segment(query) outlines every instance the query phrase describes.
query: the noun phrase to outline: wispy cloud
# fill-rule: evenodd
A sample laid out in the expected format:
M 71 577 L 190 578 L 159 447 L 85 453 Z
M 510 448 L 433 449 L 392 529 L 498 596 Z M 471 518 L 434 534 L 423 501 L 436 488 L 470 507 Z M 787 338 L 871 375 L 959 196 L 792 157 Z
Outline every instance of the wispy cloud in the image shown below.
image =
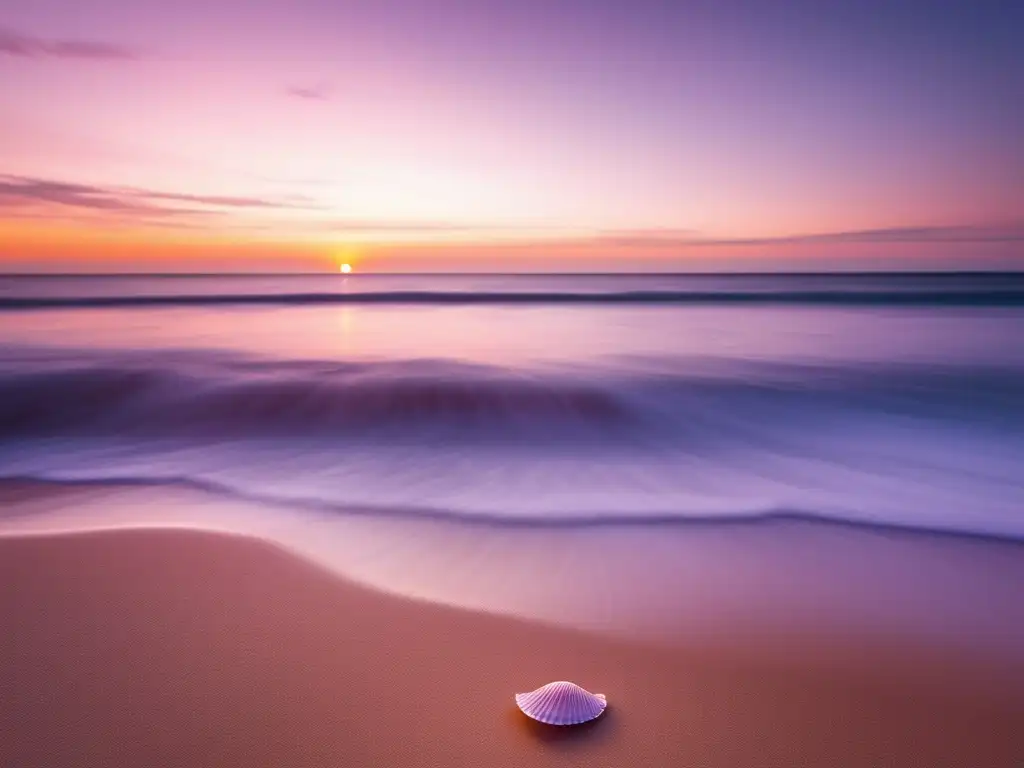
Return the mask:
M 313 209 L 317 207 L 312 199 L 300 196 L 289 196 L 275 199 L 244 196 L 225 196 L 162 192 L 139 189 L 128 189 L 124 192 L 149 200 L 189 203 L 207 206 L 231 208 L 266 208 L 281 209 L 286 208 L 307 209 Z
M 314 210 L 316 205 L 304 198 L 288 197 L 277 199 L 255 197 L 207 195 L 121 187 L 108 187 L 21 176 L 0 175 L 0 210 L 24 218 L 57 217 L 85 213 L 143 222 L 154 220 L 180 222 L 182 226 L 196 219 L 204 221 L 232 210 L 251 209 L 262 211 L 300 209 Z
M 127 61 L 141 58 L 141 53 L 128 47 L 105 41 L 70 39 L 47 39 L 0 28 L 0 56 L 40 59 L 45 58 L 103 61 Z
M 115 194 L 110 190 L 94 186 L 44 179 L 14 176 L 0 176 L 0 207 L 21 207 L 39 204 L 51 204 L 96 210 L 121 211 L 139 210 L 147 207 L 139 200 Z
M 326 101 L 331 99 L 331 87 L 326 85 L 306 86 L 291 86 L 286 89 L 286 94 L 291 97 L 299 99 L 317 101 Z
M 910 227 L 862 230 L 802 236 L 787 239 L 791 242 L 850 243 L 904 243 L 1005 242 L 1024 241 L 1024 224 L 1011 224 L 1009 225 L 977 225 Z
M 818 244 L 980 243 L 987 242 L 1024 242 L 1024 224 L 988 225 L 973 225 L 900 227 L 765 237 L 735 238 L 721 238 L 709 237 L 693 230 L 659 229 L 602 232 L 595 238 L 605 244 L 621 246 L 647 247 L 740 246 Z

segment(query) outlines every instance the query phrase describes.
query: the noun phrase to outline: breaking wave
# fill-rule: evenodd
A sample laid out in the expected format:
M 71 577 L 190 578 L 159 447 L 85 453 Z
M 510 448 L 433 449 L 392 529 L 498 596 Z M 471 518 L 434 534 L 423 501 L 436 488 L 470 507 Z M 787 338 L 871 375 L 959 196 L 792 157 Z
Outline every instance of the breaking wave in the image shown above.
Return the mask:
M 738 430 L 768 423 L 818 424 L 822 427 L 867 411 L 1002 426 L 1024 423 L 1024 371 L 1012 368 L 967 371 L 939 366 L 864 366 L 733 365 L 722 370 L 676 361 L 629 369 L 525 371 L 437 360 L 419 360 L 354 363 L 277 361 L 208 353 L 142 357 L 135 355 L 91 356 L 88 362 L 69 357 L 10 357 L 0 367 L 0 433 L 4 442 L 27 437 L 129 435 L 139 437 L 339 437 L 347 440 L 439 438 L 477 442 L 534 439 L 538 451 L 562 438 L 608 442 L 610 438 L 647 437 L 685 441 L 738 439 Z

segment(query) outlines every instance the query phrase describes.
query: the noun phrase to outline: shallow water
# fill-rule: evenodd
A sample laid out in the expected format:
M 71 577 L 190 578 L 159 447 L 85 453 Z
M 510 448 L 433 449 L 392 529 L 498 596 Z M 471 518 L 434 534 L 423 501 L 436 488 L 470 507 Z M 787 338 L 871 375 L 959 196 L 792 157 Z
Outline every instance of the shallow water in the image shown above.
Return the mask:
M 622 519 L 566 523 L 429 514 L 422 510 L 339 508 L 308 504 L 277 505 L 212 486 L 137 484 L 0 481 L 0 500 L 7 512 L 0 522 L 0 538 L 131 529 L 194 529 L 244 535 L 266 540 L 343 577 L 403 597 L 505 615 L 650 643 L 739 647 L 756 653 L 782 651 L 794 645 L 823 650 L 890 646 L 970 661 L 981 674 L 1017 678 L 1024 667 L 1024 605 L 1018 590 L 1024 579 L 1024 546 L 1018 542 L 785 517 L 724 521 Z

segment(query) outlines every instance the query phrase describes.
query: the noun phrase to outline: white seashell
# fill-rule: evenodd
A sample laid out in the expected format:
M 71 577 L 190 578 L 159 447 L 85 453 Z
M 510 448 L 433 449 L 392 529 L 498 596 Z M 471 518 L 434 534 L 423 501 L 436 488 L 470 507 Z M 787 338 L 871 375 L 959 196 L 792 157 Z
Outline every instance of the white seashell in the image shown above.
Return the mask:
M 607 705 L 606 698 L 603 694 L 592 694 L 576 684 L 564 680 L 547 684 L 531 692 L 516 694 L 516 703 L 525 714 L 535 720 L 552 725 L 571 725 L 583 723 L 599 717 L 604 711 Z

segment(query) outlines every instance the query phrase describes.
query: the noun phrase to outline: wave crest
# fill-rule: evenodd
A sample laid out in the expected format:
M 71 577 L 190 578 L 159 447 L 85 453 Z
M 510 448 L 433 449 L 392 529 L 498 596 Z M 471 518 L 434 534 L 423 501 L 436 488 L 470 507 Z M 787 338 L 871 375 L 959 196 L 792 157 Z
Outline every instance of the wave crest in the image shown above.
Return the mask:
M 269 436 L 382 435 L 427 431 L 432 435 L 470 433 L 482 438 L 552 436 L 571 431 L 626 428 L 638 421 L 638 414 L 614 394 L 599 387 L 576 382 L 547 381 L 452 366 L 398 366 L 384 364 L 301 371 L 287 365 L 278 370 L 267 366 L 210 368 L 202 372 L 181 372 L 166 368 L 138 369 L 120 366 L 70 368 L 0 376 L 0 427 L 6 437 L 86 434 L 138 434 L 163 437 L 188 436 L 250 437 Z
M 13 311 L 56 309 L 137 308 L 252 305 L 261 306 L 299 306 L 349 304 L 374 305 L 429 305 L 452 306 L 475 305 L 753 305 L 1006 307 L 1024 307 L 1024 289 L 1008 287 L 999 289 L 964 288 L 903 290 L 711 290 L 554 291 L 550 290 L 522 291 L 374 291 L 285 293 L 155 294 L 80 296 L 0 296 L 0 310 Z
M 617 437 L 634 436 L 720 444 L 770 424 L 785 425 L 813 422 L 818 428 L 853 423 L 867 413 L 898 413 L 931 420 L 962 420 L 999 426 L 1024 425 L 1024 372 L 1013 368 L 963 371 L 933 366 L 909 367 L 733 365 L 722 372 L 702 368 L 692 362 L 667 362 L 660 367 L 534 373 L 445 361 L 422 360 L 367 362 L 272 361 L 204 352 L 144 358 L 132 355 L 98 357 L 93 352 L 89 358 L 30 355 L 0 364 L 0 439 L 121 435 L 176 438 L 343 437 L 350 439 L 451 440 L 475 442 L 532 441 L 541 446 L 564 439 L 613 444 Z

